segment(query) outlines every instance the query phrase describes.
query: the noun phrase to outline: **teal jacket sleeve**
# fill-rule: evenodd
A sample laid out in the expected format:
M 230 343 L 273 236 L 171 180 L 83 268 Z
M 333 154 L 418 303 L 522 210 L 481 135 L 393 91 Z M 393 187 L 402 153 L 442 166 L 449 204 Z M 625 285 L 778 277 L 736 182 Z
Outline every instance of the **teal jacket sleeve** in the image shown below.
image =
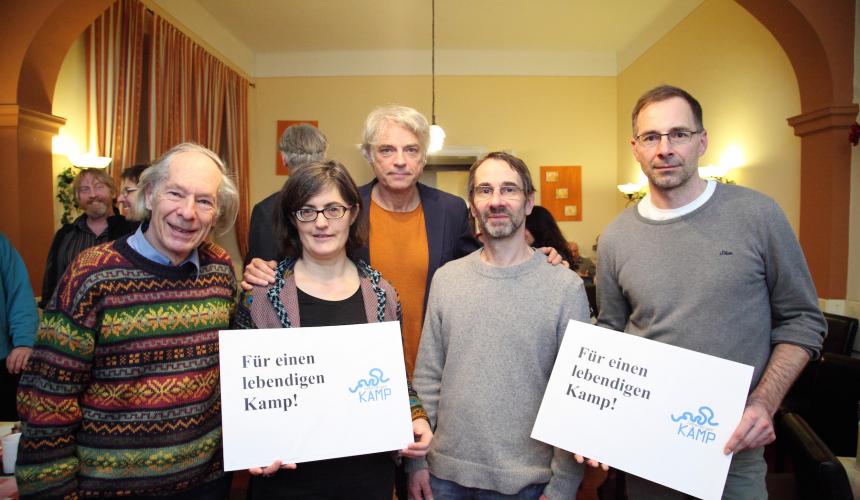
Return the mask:
M 4 235 L 0 235 L 0 279 L 2 279 L 0 294 L 3 309 L 0 313 L 0 327 L 3 331 L 4 346 L 10 350 L 15 347 L 33 347 L 39 320 L 34 296 L 27 271 L 21 256 Z M 10 353 L 1 353 L 3 358 Z

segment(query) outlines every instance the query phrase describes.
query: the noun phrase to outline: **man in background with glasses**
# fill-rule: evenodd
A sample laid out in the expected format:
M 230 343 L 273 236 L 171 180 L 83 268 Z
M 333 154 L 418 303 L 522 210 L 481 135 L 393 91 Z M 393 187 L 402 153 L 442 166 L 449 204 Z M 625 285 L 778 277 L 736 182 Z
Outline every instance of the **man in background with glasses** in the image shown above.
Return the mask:
M 150 166 L 147 164 L 139 164 L 125 168 L 121 174 L 121 180 L 120 193 L 117 197 L 117 203 L 124 217 L 129 220 L 139 222 L 144 215 L 136 213 L 135 209 L 139 192 L 138 185 L 141 174 Z
M 584 471 L 567 452 L 529 438 L 568 320 L 589 321 L 589 308 L 581 278 L 563 266 L 551 266 L 543 255 L 526 244 L 524 220 L 534 206 L 534 187 L 526 163 L 508 153 L 494 152 L 477 161 L 469 171 L 470 206 L 485 238 L 485 247 L 440 268 L 433 278 L 413 381 L 436 433 L 426 459 L 408 460 L 410 499 L 439 499 L 480 497 L 535 499 L 574 499 Z
M 708 139 L 699 102 L 683 89 L 664 85 L 646 92 L 633 108 L 631 149 L 649 183 L 650 192 L 638 204 L 623 211 L 601 235 L 598 253 L 598 325 L 753 366 L 752 388 L 741 421 L 726 444 L 723 452 L 733 454 L 723 498 L 766 499 L 763 447 L 775 439 L 772 418 L 786 392 L 809 360 L 818 356 L 826 328 L 803 253 L 785 215 L 772 199 L 749 189 L 699 178 L 698 159 L 707 151 Z M 629 498 L 684 498 L 680 493 L 637 477 L 628 477 Z

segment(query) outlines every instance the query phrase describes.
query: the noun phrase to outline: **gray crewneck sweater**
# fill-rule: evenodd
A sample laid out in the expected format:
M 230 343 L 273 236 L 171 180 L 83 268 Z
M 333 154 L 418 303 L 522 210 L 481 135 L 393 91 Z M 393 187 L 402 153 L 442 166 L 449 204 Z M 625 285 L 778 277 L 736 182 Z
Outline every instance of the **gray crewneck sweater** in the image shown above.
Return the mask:
M 752 389 L 756 386 L 770 357 L 772 346 L 778 343 L 790 343 L 806 348 L 814 357 L 820 349 L 826 328 L 807 266 L 798 242 L 782 211 L 772 199 L 747 188 L 718 184 L 714 193 L 704 205 L 686 215 L 663 221 L 654 221 L 642 217 L 635 206 L 627 209 L 613 221 L 601 235 L 598 253 L 599 266 L 597 288 L 600 313 L 598 325 L 754 366 Z
M 571 454 L 530 438 L 531 430 L 566 327 L 570 319 L 589 321 L 588 305 L 581 278 L 565 267 L 548 265 L 545 255 L 537 252 L 525 263 L 502 269 L 482 263 L 479 250 L 466 257 L 446 264 L 436 274 L 432 282 L 413 383 L 435 428 L 435 434 L 427 459 L 431 472 L 436 476 L 462 485 L 512 494 L 531 484 L 549 482 L 543 493 L 552 500 L 574 498 L 583 473 Z M 425 466 L 423 459 L 407 464 L 410 471 Z

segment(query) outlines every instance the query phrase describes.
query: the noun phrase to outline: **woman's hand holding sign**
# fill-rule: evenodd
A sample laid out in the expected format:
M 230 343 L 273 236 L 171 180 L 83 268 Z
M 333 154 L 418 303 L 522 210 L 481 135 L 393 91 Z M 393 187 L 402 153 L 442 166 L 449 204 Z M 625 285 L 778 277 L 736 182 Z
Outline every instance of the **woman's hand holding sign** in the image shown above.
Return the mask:
M 425 456 L 429 450 L 430 443 L 432 439 L 433 435 L 428 421 L 422 418 L 419 418 L 412 421 L 413 433 L 417 441 L 409 444 L 407 448 L 400 450 L 400 455 L 409 458 L 419 458 Z
M 288 464 L 282 464 L 281 460 L 277 460 L 270 465 L 265 467 L 255 467 L 248 470 L 251 475 L 258 476 L 268 477 L 275 473 L 281 469 L 296 469 L 296 464 L 292 463 Z

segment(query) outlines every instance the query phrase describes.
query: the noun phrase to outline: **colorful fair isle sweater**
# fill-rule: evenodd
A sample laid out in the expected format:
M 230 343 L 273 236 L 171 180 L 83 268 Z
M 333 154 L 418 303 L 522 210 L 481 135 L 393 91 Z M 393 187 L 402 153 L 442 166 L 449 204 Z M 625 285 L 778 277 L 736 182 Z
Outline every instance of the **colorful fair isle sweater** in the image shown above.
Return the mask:
M 159 265 L 136 253 L 124 238 L 83 251 L 59 281 L 57 293 L 46 308 L 31 359 L 19 386 L 18 407 L 24 425 L 15 476 L 22 496 L 66 497 L 177 494 L 223 476 L 218 353 L 218 329 L 228 329 L 233 308 L 236 283 L 229 254 L 218 246 L 205 242 L 199 247 L 200 269 L 188 264 L 179 267 Z
M 297 328 L 301 326 L 298 303 L 297 288 L 293 271 L 296 260 L 289 258 L 280 262 L 275 272 L 276 278 L 275 283 L 267 287 L 256 286 L 249 291 L 243 292 L 236 312 L 234 324 L 234 329 Z M 402 317 L 401 307 L 397 293 L 391 284 L 381 277 L 379 272 L 362 261 L 355 262 L 359 273 L 361 294 L 364 302 L 367 322 L 401 321 Z M 413 421 L 419 418 L 429 420 L 420 400 L 411 385 L 411 381 L 407 381 L 411 412 Z

